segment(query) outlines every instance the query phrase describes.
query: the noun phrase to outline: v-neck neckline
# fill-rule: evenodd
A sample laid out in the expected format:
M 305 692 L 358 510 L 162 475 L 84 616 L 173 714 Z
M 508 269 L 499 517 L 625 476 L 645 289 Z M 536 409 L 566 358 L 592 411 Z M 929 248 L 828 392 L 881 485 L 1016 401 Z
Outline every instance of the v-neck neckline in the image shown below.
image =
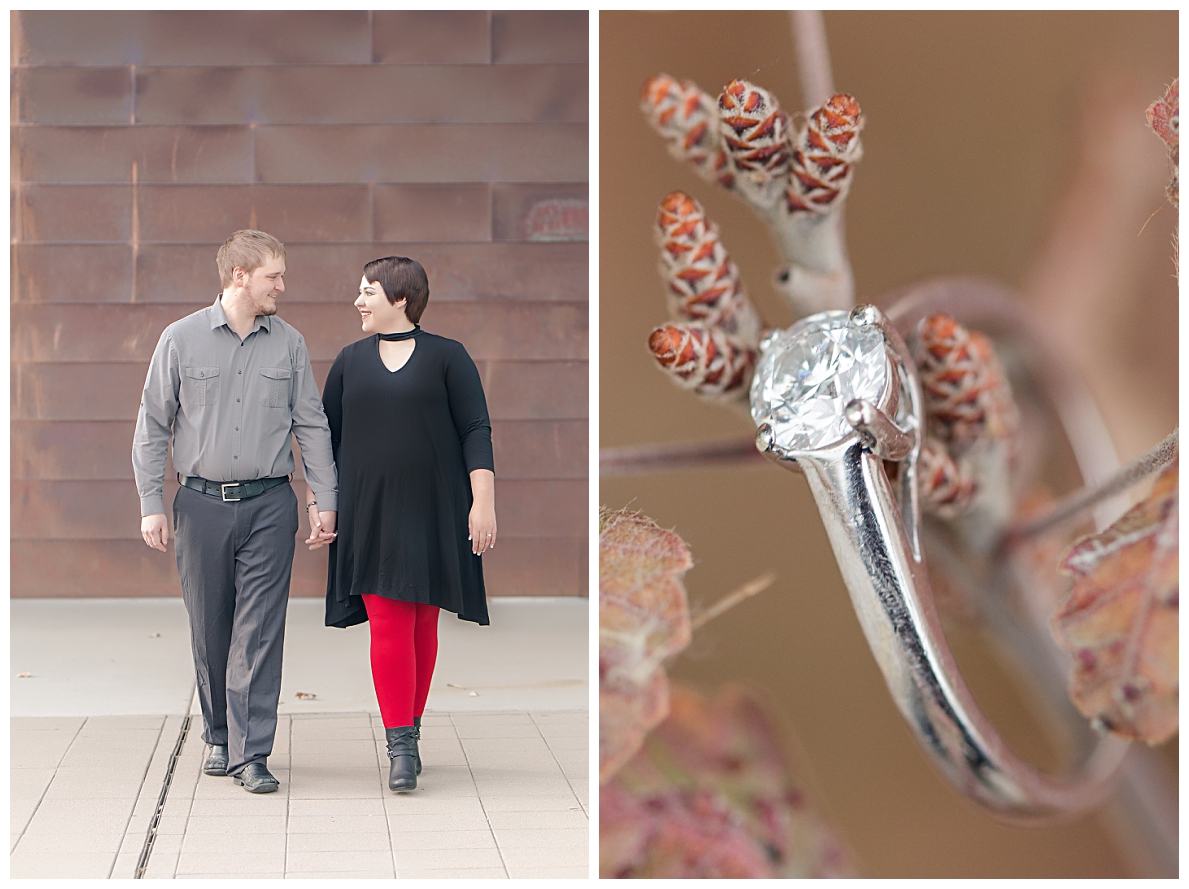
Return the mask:
M 375 354 L 381 365 L 388 374 L 391 375 L 398 373 L 408 366 L 417 350 L 417 337 L 412 338 L 414 347 L 405 360 L 400 366 L 394 369 L 390 369 L 384 361 L 380 349 L 380 344 L 382 341 L 377 333 L 375 340 Z

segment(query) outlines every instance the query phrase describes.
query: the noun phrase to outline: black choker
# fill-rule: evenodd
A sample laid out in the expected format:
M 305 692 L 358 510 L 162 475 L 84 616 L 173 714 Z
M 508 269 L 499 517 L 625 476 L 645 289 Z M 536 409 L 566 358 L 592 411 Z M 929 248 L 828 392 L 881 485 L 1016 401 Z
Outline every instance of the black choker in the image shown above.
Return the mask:
M 418 325 L 414 325 L 413 329 L 405 332 L 397 333 L 382 333 L 378 334 L 380 339 L 386 341 L 399 341 L 409 339 L 415 336 L 421 329 Z

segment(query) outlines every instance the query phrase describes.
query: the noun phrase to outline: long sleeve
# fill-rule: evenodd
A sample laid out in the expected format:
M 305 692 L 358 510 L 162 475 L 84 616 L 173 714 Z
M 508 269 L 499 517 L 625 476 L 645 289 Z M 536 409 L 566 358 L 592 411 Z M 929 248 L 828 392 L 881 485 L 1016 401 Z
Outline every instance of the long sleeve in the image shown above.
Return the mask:
M 337 476 L 327 419 L 313 376 L 309 355 L 303 339 L 299 337 L 294 360 L 295 384 L 293 388 L 294 400 L 291 411 L 293 433 L 300 445 L 302 462 L 306 478 L 315 495 L 322 510 L 337 510 Z
M 480 376 L 474 362 L 462 346 L 458 345 L 450 356 L 447 364 L 446 383 L 451 415 L 462 445 L 464 459 L 468 473 L 476 469 L 487 469 L 494 472 L 494 464 L 490 422 Z
M 162 334 L 152 357 L 143 390 L 134 436 L 132 458 L 135 479 L 140 499 L 142 516 L 164 514 L 163 485 L 170 439 L 179 405 L 180 378 L 179 363 L 171 335 L 171 331 L 168 327 Z

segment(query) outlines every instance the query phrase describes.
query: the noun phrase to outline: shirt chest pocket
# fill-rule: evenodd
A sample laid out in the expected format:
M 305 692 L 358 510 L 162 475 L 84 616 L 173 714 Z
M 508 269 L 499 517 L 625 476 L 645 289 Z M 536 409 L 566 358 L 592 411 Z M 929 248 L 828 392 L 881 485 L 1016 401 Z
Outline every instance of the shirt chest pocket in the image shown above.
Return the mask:
M 262 367 L 260 370 L 263 387 L 260 403 L 263 407 L 276 408 L 288 408 L 290 403 L 290 386 L 292 373 L 290 367 Z
M 217 405 L 219 396 L 219 368 L 208 366 L 189 366 L 184 368 L 182 400 L 192 406 L 200 407 Z

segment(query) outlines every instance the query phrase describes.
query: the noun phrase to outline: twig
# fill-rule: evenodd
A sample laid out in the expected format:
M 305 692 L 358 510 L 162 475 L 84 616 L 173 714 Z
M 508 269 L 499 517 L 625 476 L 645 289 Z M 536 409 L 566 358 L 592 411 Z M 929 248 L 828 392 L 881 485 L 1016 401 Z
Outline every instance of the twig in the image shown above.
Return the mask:
M 600 476 L 606 478 L 662 471 L 716 468 L 735 465 L 751 465 L 766 461 L 756 448 L 753 436 L 722 441 L 669 444 L 652 444 L 604 449 L 600 451 Z
M 1099 486 L 1081 489 L 1056 504 L 1044 515 L 1008 531 L 1005 542 L 1008 547 L 1013 547 L 1035 536 L 1039 536 L 1101 502 L 1121 493 L 1148 476 L 1164 468 L 1178 455 L 1178 429 L 1174 431 L 1155 447 L 1120 470 Z
M 777 275 L 777 284 L 798 317 L 827 309 L 848 309 L 854 306 L 854 280 L 845 245 L 841 212 L 862 150 L 859 134 L 863 124 L 859 103 L 852 96 L 832 94 L 832 78 L 823 20 L 820 12 L 794 12 L 791 19 L 802 80 L 802 99 L 812 104 L 800 126 L 796 127 L 771 93 L 742 79 L 729 82 L 716 99 L 693 83 L 658 73 L 645 84 L 640 107 L 676 158 L 689 162 L 702 178 L 719 184 L 744 200 L 766 222 L 787 265 Z
M 831 269 L 835 280 L 820 282 L 807 268 L 798 268 L 797 257 L 785 255 L 794 264 L 783 273 L 784 288 L 797 309 L 804 313 L 830 308 L 848 308 L 854 304 L 853 279 L 845 241 L 844 207 L 840 206 L 821 223 L 828 246 L 822 251 L 837 257 Z M 808 108 L 816 108 L 826 102 L 835 92 L 827 39 L 822 11 L 814 10 L 794 10 L 789 12 L 801 87 L 803 105 Z
M 718 601 L 708 609 L 691 620 L 691 630 L 696 631 L 709 622 L 737 605 L 743 601 L 767 589 L 774 582 L 776 575 L 772 571 L 745 584 Z
M 790 16 L 797 59 L 798 71 L 802 88 L 802 101 L 805 107 L 817 107 L 824 103 L 834 92 L 832 72 L 822 12 L 814 10 L 792 10 Z

